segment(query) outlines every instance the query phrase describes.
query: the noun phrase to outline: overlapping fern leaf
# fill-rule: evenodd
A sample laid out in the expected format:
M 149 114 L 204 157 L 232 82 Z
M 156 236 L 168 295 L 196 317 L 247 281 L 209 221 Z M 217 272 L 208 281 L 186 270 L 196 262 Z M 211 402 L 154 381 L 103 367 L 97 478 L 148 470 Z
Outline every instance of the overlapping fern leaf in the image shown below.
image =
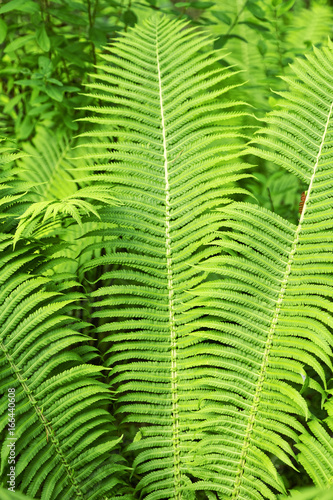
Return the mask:
M 26 143 L 22 146 L 26 156 L 18 162 L 21 177 L 26 180 L 35 182 L 35 201 L 40 201 L 40 199 L 61 199 L 74 193 L 78 188 L 75 181 L 73 166 L 68 157 L 70 153 L 70 149 L 74 140 L 63 134 L 55 134 L 42 129 L 37 134 L 32 143 Z
M 119 440 L 114 431 L 114 423 L 107 409 L 111 399 L 110 389 L 101 382 L 101 368 L 90 363 L 96 356 L 92 347 L 87 344 L 87 337 L 78 331 L 86 324 L 72 317 L 82 293 L 75 291 L 77 284 L 74 275 L 56 272 L 65 258 L 56 258 L 56 254 L 61 248 L 56 239 L 49 241 L 20 241 L 14 251 L 11 233 L 0 232 L 0 263 L 0 389 L 1 393 L 0 412 L 0 429 L 1 439 L 0 466 L 1 484 L 8 489 L 9 468 L 14 462 L 15 474 L 15 488 L 39 499 L 101 499 L 120 490 L 124 467 L 116 450 Z M 13 203 L 12 187 L 7 178 L 7 186 Z
M 321 488 L 311 486 L 313 487 L 307 487 L 300 490 L 292 490 L 288 496 L 279 497 L 279 500 L 289 500 L 287 499 L 294 500 L 331 500 L 332 498 L 333 488 L 328 489 L 324 490 Z
M 305 203 L 297 225 L 292 224 L 273 213 L 251 204 L 235 203 L 219 210 L 224 220 L 214 242 L 225 254 L 212 257 L 200 267 L 203 272 L 219 273 L 222 279 L 205 283 L 197 287 L 198 305 L 205 296 L 207 318 L 196 321 L 205 331 L 199 331 L 196 349 L 204 353 L 207 345 L 212 354 L 207 362 L 210 366 L 198 369 L 198 375 L 205 370 L 210 377 L 211 396 L 203 398 L 200 411 L 212 414 L 210 441 L 206 441 L 204 451 L 215 475 L 216 490 L 222 492 L 221 498 L 254 500 L 275 498 L 274 493 L 284 488 L 267 455 L 273 455 L 291 466 L 294 455 L 291 445 L 302 429 L 301 420 L 310 417 L 307 405 L 301 394 L 302 385 L 317 389 L 325 398 L 326 379 L 324 366 L 332 369 L 331 359 L 333 342 L 331 330 L 333 324 L 332 309 L 333 280 L 331 274 L 333 254 L 332 206 L 333 198 L 333 76 L 333 53 L 331 46 L 298 61 L 294 67 L 296 79 L 286 78 L 290 87 L 279 110 L 268 115 L 269 128 L 261 131 L 249 151 L 285 167 L 304 182 L 306 193 Z M 309 367 L 316 372 L 321 384 L 308 378 Z M 203 475 L 203 487 L 209 487 Z
M 213 239 L 220 224 L 220 214 L 212 210 L 229 202 L 232 195 L 243 192 L 234 182 L 246 175 L 241 171 L 245 167 L 239 159 L 240 134 L 232 125 L 232 118 L 241 114 L 236 106 L 242 103 L 223 100 L 215 103 L 214 98 L 227 92 L 233 73 L 219 64 L 221 53 L 209 51 L 210 40 L 184 24 L 164 18 L 156 18 L 126 33 L 103 57 L 106 62 L 89 88 L 105 107 L 86 108 L 94 115 L 87 120 L 104 127 L 84 136 L 105 138 L 105 149 L 101 148 L 101 143 L 91 144 L 93 161 L 90 179 L 110 184 L 121 206 L 100 211 L 101 219 L 119 226 L 111 231 L 116 238 L 105 245 L 104 255 L 86 263 L 81 270 L 86 272 L 103 265 L 101 286 L 91 294 L 95 308 L 94 317 L 99 335 L 113 344 L 106 355 L 107 365 L 113 368 L 112 381 L 117 391 L 117 405 L 125 423 L 135 423 L 140 427 L 134 441 L 128 448 L 130 456 L 134 454 L 133 479 L 145 500 L 169 499 L 177 500 L 194 497 L 189 468 L 203 435 L 191 417 L 206 392 L 207 381 L 191 375 L 201 358 L 196 338 L 191 336 L 191 321 L 203 314 L 187 291 L 204 280 L 204 274 L 195 265 L 220 250 L 203 245 Z M 211 476 L 211 464 L 202 467 L 208 481 Z M 211 417 L 197 414 L 204 428 Z M 98 157 L 107 158 L 107 163 L 98 163 Z

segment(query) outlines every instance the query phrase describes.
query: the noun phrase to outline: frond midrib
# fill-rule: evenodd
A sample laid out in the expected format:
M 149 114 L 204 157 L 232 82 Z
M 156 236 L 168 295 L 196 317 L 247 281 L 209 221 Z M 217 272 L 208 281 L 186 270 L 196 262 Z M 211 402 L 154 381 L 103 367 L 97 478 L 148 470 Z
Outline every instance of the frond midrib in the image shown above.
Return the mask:
M 167 269 L 168 291 L 169 323 L 170 327 L 171 359 L 171 380 L 172 402 L 172 426 L 173 434 L 172 438 L 174 457 L 173 455 L 174 470 L 175 500 L 181 500 L 180 485 L 180 460 L 179 423 L 177 387 L 177 354 L 174 307 L 173 301 L 174 289 L 173 283 L 172 258 L 171 242 L 170 233 L 171 229 L 170 224 L 170 211 L 171 207 L 170 202 L 169 171 L 167 144 L 167 134 L 165 125 L 164 106 L 160 60 L 157 28 L 156 26 L 156 57 L 158 77 L 162 135 L 163 139 L 163 149 L 165 180 L 165 232 L 166 242 L 165 240 Z

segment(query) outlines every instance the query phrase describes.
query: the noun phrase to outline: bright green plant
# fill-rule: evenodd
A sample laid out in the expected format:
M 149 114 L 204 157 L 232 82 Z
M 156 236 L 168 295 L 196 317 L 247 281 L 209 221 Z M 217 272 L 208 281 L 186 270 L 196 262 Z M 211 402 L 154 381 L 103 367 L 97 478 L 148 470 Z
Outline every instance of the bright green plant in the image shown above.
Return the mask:
M 294 64 L 296 79 L 284 78 L 291 90 L 283 95 L 279 108 L 268 116 L 269 127 L 259 131 L 245 149 L 245 132 L 239 124 L 250 114 L 244 102 L 227 99 L 239 86 L 238 73 L 225 66 L 224 52 L 210 50 L 211 40 L 183 22 L 157 16 L 122 35 L 116 43 L 105 50 L 90 89 L 83 122 L 93 124 L 93 130 L 85 130 L 77 155 L 79 172 L 64 174 L 78 185 L 70 195 L 56 188 L 55 176 L 69 168 L 61 153 L 66 143 L 45 144 L 43 134 L 38 140 L 47 161 L 39 160 L 44 182 L 32 197 L 28 172 L 18 176 L 15 170 L 3 185 L 2 273 L 0 291 L 1 345 L 1 418 L 2 440 L 1 459 L 2 485 L 6 485 L 9 451 L 6 446 L 8 389 L 16 388 L 16 485 L 19 490 L 41 500 L 73 499 L 220 500 L 273 500 L 288 490 L 285 471 L 304 466 L 303 481 L 327 488 L 331 485 L 333 452 L 325 425 L 331 426 L 332 417 L 317 423 L 315 413 L 326 413 L 310 399 L 325 401 L 331 393 L 328 385 L 332 370 L 333 282 L 330 275 L 333 251 L 331 212 L 333 193 L 332 157 L 333 53 L 331 45 Z M 299 178 L 307 195 L 297 224 L 253 203 L 243 203 L 249 166 L 240 156 L 250 154 L 277 164 Z M 20 165 L 36 173 L 32 158 L 22 158 Z M 75 214 L 66 211 L 68 197 L 74 196 Z M 320 454 L 327 456 L 326 465 L 320 459 Z
M 122 2 L 99 0 L 42 0 L 38 1 L 12 0 L 0 4 L 0 52 L 1 56 L 0 69 L 1 80 L 0 87 L 0 102 L 4 110 L 2 118 L 5 126 L 10 130 L 14 130 L 16 140 L 23 141 L 31 139 L 39 128 L 45 129 L 60 127 L 68 132 L 78 129 L 75 119 L 77 114 L 76 109 L 83 102 L 78 92 L 96 62 L 97 55 L 102 51 L 102 47 L 115 37 L 119 31 L 125 30 L 137 21 L 137 15 L 131 7 L 131 1 Z

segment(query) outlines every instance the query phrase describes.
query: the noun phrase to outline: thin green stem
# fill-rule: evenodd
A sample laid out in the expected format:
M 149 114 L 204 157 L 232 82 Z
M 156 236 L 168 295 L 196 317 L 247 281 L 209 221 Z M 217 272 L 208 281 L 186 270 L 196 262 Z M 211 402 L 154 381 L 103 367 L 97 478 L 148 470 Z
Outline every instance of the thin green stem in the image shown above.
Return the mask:
M 178 391 L 177 358 L 177 341 L 175 323 L 174 300 L 173 265 L 171 243 L 171 229 L 170 224 L 171 214 L 169 176 L 169 164 L 167 148 L 167 137 L 165 123 L 163 95 L 158 41 L 157 39 L 156 54 L 159 90 L 161 117 L 161 123 L 163 142 L 164 169 L 165 175 L 165 205 L 166 209 L 165 224 L 166 248 L 167 275 L 168 285 L 169 313 L 170 336 L 171 356 L 171 387 L 172 397 L 173 437 L 174 463 L 174 472 L 175 500 L 182 500 L 181 491 L 180 453 L 179 428 Z
M 240 17 L 244 10 L 248 2 L 248 0 L 245 0 L 244 4 L 243 5 L 236 15 L 234 20 L 231 25 L 230 25 L 228 30 L 225 35 L 226 36 L 230 34 L 233 29 L 234 29 L 238 22 Z

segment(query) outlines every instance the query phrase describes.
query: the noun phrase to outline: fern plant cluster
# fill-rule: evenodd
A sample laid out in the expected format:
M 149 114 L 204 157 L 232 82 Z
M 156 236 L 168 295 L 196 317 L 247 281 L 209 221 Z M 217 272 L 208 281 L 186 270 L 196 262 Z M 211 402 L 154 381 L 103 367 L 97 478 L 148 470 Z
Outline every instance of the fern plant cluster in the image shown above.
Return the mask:
M 332 203 L 333 195 L 332 139 L 333 135 L 333 44 L 329 41 L 306 52 L 306 43 L 298 44 L 303 52 L 287 71 L 278 34 L 273 40 L 271 28 L 283 27 L 282 38 L 286 48 L 290 25 L 296 26 L 292 13 L 302 16 L 329 6 L 313 4 L 310 8 L 295 2 L 261 2 L 228 5 L 222 12 L 206 2 L 175 3 L 164 16 L 160 12 L 130 28 L 138 5 L 128 5 L 125 29 L 111 45 L 84 45 L 84 52 L 96 59 L 78 98 L 81 109 L 71 111 L 79 135 L 74 137 L 63 130 L 53 134 L 39 121 L 31 142 L 13 143 L 10 112 L 24 110 L 17 101 L 6 115 L 8 128 L 1 143 L 0 321 L 0 469 L 1 479 L 0 500 L 84 500 L 329 500 L 333 498 L 333 407 L 332 403 L 333 293 L 332 263 L 333 249 Z M 252 82 L 244 83 L 244 68 L 234 64 L 247 29 L 257 33 L 249 52 L 280 44 L 283 86 L 277 83 L 274 102 L 264 98 L 264 106 L 276 104 L 264 118 L 256 96 L 250 101 Z M 288 215 L 274 209 L 275 198 L 260 204 L 259 188 L 273 171 L 278 185 L 283 173 L 296 194 Z M 47 55 L 58 70 L 55 18 L 62 12 L 43 2 L 44 33 L 53 33 L 55 52 Z M 92 25 L 109 11 L 90 1 L 87 9 L 74 5 Z M 47 85 L 58 85 L 48 75 L 33 96 L 43 107 Z M 45 122 L 58 124 L 67 89 Z M 230 28 L 213 40 L 212 16 Z M 35 7 L 15 0 L 13 9 L 28 15 Z M 36 43 L 47 48 L 42 26 Z M 290 60 L 298 55 L 290 41 Z M 174 19 L 174 11 L 182 13 L 183 19 Z M 306 41 L 305 20 L 300 30 Z M 0 9 L 10 13 L 10 3 Z

